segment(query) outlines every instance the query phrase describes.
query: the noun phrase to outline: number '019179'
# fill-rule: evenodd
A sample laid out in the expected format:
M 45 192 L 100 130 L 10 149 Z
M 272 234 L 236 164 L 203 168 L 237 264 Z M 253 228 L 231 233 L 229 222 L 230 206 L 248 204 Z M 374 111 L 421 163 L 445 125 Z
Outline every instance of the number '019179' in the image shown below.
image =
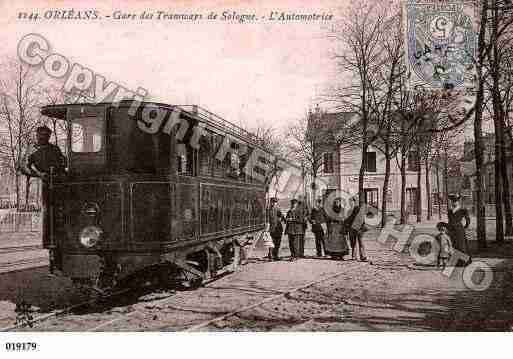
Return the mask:
M 32 351 L 37 349 L 37 343 L 31 342 L 7 342 L 5 345 L 5 349 L 8 351 Z

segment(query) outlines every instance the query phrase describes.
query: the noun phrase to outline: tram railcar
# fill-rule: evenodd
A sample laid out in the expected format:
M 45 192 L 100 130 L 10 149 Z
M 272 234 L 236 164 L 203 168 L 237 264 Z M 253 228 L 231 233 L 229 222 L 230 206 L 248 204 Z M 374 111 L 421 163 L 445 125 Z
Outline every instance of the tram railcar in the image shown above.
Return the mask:
M 204 280 L 234 269 L 240 260 L 240 244 L 261 233 L 265 225 L 265 206 L 266 180 L 258 166 L 248 166 L 252 152 L 266 153 L 255 136 L 201 108 L 144 102 L 131 116 L 132 101 L 116 103 L 48 105 L 42 108 L 41 114 L 64 122 L 66 141 L 65 147 L 68 163 L 65 176 L 53 176 L 48 186 L 49 192 L 43 243 L 50 252 L 51 267 L 58 273 L 78 282 L 98 288 L 111 288 L 125 281 L 131 281 L 148 276 L 176 280 L 196 286 Z M 217 158 L 216 154 L 227 138 L 231 139 L 224 159 Z M 195 131 L 199 128 L 203 130 L 199 137 Z

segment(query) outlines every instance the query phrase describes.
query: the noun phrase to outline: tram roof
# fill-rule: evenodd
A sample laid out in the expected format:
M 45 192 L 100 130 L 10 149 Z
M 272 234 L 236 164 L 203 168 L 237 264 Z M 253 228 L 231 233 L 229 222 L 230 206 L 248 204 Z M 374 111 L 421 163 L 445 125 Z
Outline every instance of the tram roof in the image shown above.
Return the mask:
M 171 110 L 178 107 L 190 117 L 204 123 L 213 128 L 236 137 L 245 142 L 257 147 L 264 152 L 271 153 L 263 147 L 263 140 L 254 134 L 244 129 L 198 105 L 172 105 L 158 102 L 146 101 L 141 103 L 141 106 L 148 105 L 152 105 Z M 64 120 L 66 117 L 66 109 L 70 107 L 89 106 L 111 106 L 115 102 L 87 103 L 82 103 L 58 104 L 42 106 L 41 113 L 46 116 Z M 115 104 L 119 107 L 126 107 L 132 104 L 133 100 L 125 100 Z M 299 167 L 287 161 L 288 166 Z

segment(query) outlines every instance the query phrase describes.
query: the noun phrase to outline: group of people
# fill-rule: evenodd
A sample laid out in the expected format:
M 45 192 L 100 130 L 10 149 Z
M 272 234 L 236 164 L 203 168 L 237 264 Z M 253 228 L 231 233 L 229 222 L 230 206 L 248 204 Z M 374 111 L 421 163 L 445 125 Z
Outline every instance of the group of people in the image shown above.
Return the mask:
M 347 215 L 342 207 L 340 198 L 335 199 L 328 214 L 324 207 L 322 199 L 318 199 L 312 209 L 308 211 L 302 202 L 296 199 L 291 199 L 289 211 L 284 215 L 277 205 L 277 198 L 271 198 L 269 208 L 267 212 L 269 227 L 269 233 L 272 239 L 274 247 L 269 249 L 268 259 L 273 260 L 278 260 L 283 233 L 288 236 L 290 253 L 290 261 L 305 257 L 305 233 L 309 222 L 315 238 L 316 254 L 319 257 L 329 256 L 334 259 L 342 260 L 351 251 L 352 260 L 356 260 L 358 252 L 361 261 L 367 261 L 362 235 L 365 230 L 365 225 L 359 213 L 359 207 L 355 198 Z M 349 238 L 350 249 L 347 242 Z
M 322 199 L 318 199 L 309 212 L 301 202 L 295 198 L 290 201 L 290 208 L 284 216 L 277 204 L 277 198 L 271 198 L 269 208 L 267 212 L 267 221 L 269 225 L 269 232 L 274 247 L 269 249 L 268 258 L 274 260 L 280 260 L 280 248 L 283 234 L 288 236 L 291 261 L 305 257 L 305 233 L 309 223 L 315 238 L 316 255 L 320 257 L 329 256 L 334 259 L 343 260 L 350 252 L 353 260 L 367 261 L 362 235 L 366 230 L 364 218 L 360 213 L 357 198 L 353 198 L 349 210 L 342 207 L 340 198 L 335 199 L 332 206 L 324 206 Z M 444 269 L 455 249 L 468 255 L 468 240 L 465 231 L 470 226 L 470 217 L 468 211 L 461 205 L 461 195 L 449 195 L 451 204 L 448 214 L 448 222 L 439 222 L 436 227 L 438 231 L 436 238 L 439 244 L 437 266 Z M 457 266 L 464 266 L 471 263 L 470 256 L 468 261 L 458 261 Z M 325 208 L 329 208 L 328 214 Z
M 437 223 L 437 227 L 438 233 L 436 237 L 439 247 L 439 251 L 437 259 L 437 266 L 445 269 L 448 262 L 455 249 L 468 255 L 468 238 L 466 235 L 465 230 L 470 226 L 470 217 L 467 209 L 461 205 L 461 195 L 450 195 L 449 198 L 451 205 L 448 214 L 448 223 L 444 222 Z M 459 260 L 456 264 L 458 266 L 464 266 L 472 263 L 470 258 L 464 262 Z

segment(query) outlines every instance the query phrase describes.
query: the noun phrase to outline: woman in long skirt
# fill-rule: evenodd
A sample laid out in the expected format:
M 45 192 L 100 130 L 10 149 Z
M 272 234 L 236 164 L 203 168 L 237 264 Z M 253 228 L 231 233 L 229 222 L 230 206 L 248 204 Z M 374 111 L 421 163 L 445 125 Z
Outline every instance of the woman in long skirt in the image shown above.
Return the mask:
M 449 231 L 453 248 L 458 250 L 468 255 L 468 248 L 466 236 L 465 229 L 469 227 L 470 222 L 470 218 L 467 209 L 461 206 L 461 197 L 458 195 L 450 195 L 449 198 L 451 202 L 451 207 L 448 213 L 449 227 Z M 465 219 L 465 225 L 461 222 Z M 470 258 L 469 260 L 466 264 L 470 263 Z M 456 264 L 461 266 L 461 263 Z
M 340 203 L 340 199 L 335 199 L 332 209 L 333 213 L 328 213 L 327 228 L 328 234 L 325 243 L 325 254 L 337 259 L 343 260 L 344 256 L 349 254 L 349 248 L 346 239 L 347 233 L 342 216 L 342 208 Z

